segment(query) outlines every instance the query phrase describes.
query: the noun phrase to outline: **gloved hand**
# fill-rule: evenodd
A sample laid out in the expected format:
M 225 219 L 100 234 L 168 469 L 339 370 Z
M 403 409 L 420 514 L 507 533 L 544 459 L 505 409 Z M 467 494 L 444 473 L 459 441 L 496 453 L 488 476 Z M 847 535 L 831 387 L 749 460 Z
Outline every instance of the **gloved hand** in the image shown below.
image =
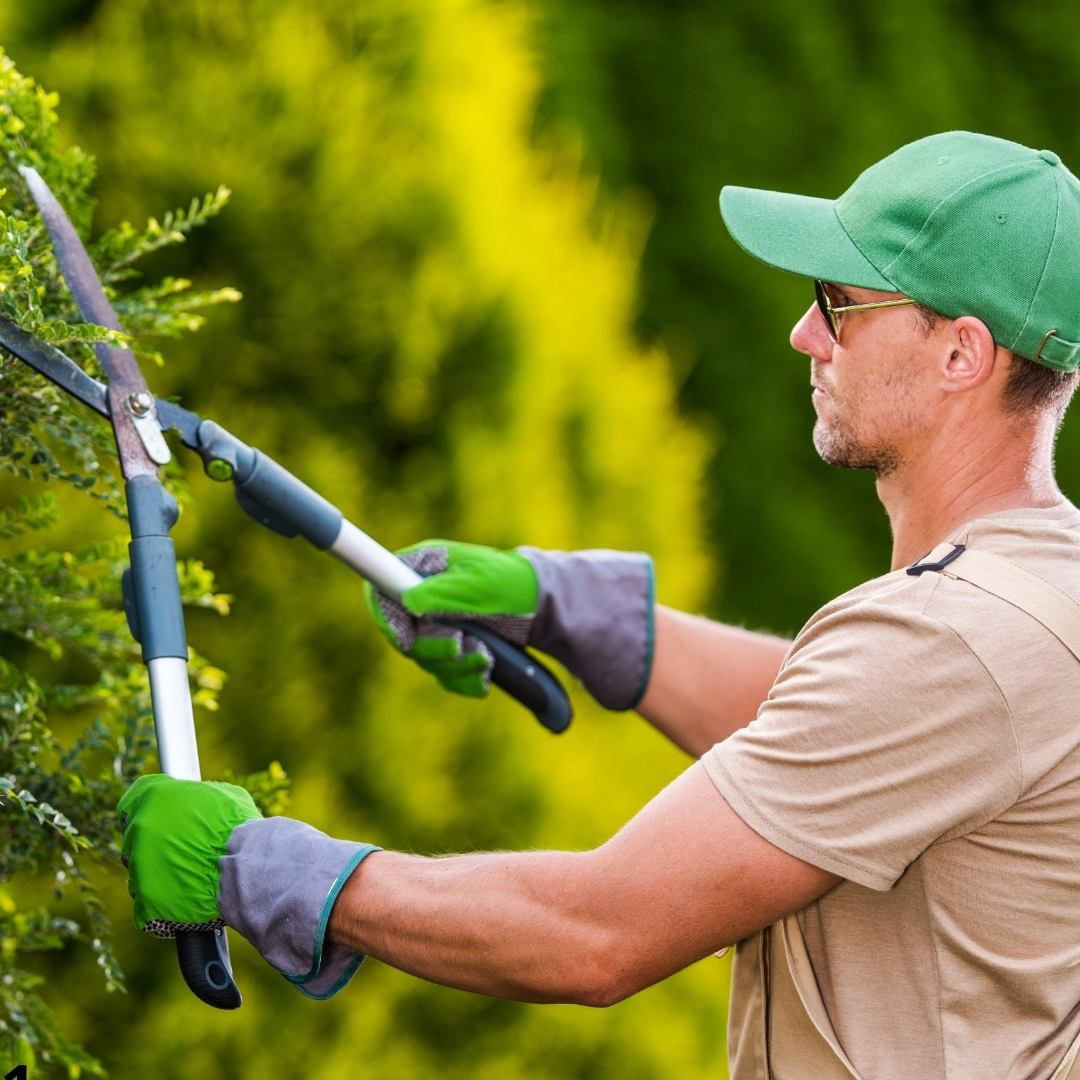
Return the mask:
M 324 939 L 334 901 L 351 874 L 367 855 L 379 849 L 371 845 L 335 840 L 303 823 L 282 817 L 263 818 L 246 790 L 231 784 L 180 780 L 161 774 L 143 776 L 123 795 L 117 809 L 123 832 L 121 858 L 128 870 L 136 926 L 161 937 L 174 937 L 177 931 L 213 929 L 227 924 L 245 936 L 268 962 L 307 996 L 322 999 L 332 996 L 349 981 L 365 957 Z
M 437 678 L 446 689 L 470 697 L 484 697 L 488 692 L 494 659 L 486 645 L 476 637 L 438 621 L 439 616 L 470 619 L 483 624 L 520 647 L 527 643 L 529 626 L 536 612 L 538 584 L 534 569 L 522 554 L 451 541 L 429 540 L 398 552 L 399 557 L 426 579 L 403 594 L 400 603 L 377 591 L 370 583 L 365 583 L 366 603 L 378 627 L 392 645 Z
M 447 690 L 479 698 L 487 694 L 494 660 L 483 642 L 439 619 L 477 621 L 518 646 L 532 646 L 562 662 L 603 706 L 617 711 L 635 707 L 647 685 L 652 663 L 654 592 L 653 565 L 648 555 L 600 550 L 567 553 L 524 547 L 512 552 L 435 538 L 397 552 L 398 556 L 426 579 L 404 593 L 399 603 L 366 584 L 367 604 L 380 630 L 394 646 L 436 677 Z

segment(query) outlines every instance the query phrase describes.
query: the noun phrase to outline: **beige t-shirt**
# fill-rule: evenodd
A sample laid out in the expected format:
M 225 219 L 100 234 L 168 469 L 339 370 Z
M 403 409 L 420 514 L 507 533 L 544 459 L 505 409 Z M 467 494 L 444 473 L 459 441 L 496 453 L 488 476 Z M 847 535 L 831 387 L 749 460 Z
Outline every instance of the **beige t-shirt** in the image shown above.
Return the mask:
M 820 989 L 840 1044 L 865 1080 L 1039 1080 L 1050 1076 L 1080 1029 L 1080 662 L 1031 616 L 966 582 L 899 570 L 854 589 L 820 610 L 799 633 L 755 722 L 707 752 L 702 762 L 724 798 L 754 830 L 785 851 L 847 879 L 798 915 Z M 1047 510 L 1027 509 L 986 515 L 956 531 L 949 541 L 1000 554 L 1042 574 L 1080 600 L 1080 512 L 1068 503 Z

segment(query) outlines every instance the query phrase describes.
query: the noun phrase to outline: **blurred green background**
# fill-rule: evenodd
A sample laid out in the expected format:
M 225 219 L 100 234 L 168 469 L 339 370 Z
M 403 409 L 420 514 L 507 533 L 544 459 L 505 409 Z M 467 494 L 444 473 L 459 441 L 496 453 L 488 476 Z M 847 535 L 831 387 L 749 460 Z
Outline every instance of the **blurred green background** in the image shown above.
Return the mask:
M 812 299 L 809 284 L 757 265 L 725 235 L 715 201 L 725 182 L 836 197 L 862 169 L 910 139 L 959 126 L 1055 149 L 1075 168 L 1080 161 L 1080 7 L 1057 0 L 1032 7 L 991 0 L 862 6 L 815 0 L 537 0 L 532 4 L 469 0 L 0 0 L 0 41 L 24 71 L 60 93 L 65 134 L 99 159 L 97 229 L 163 212 L 225 182 L 235 194 L 224 215 L 147 270 L 241 289 L 245 299 L 184 343 L 165 342 L 166 368 L 148 373 L 151 383 L 275 455 L 391 546 L 438 534 L 485 543 L 641 548 L 657 556 L 660 600 L 754 627 L 792 633 L 823 601 L 888 568 L 889 531 L 868 475 L 831 471 L 813 453 L 807 364 L 788 348 L 787 331 Z M 199 717 L 205 774 L 248 773 L 277 758 L 295 780 L 292 813 L 334 833 L 427 853 L 477 848 L 596 845 L 688 763 L 633 715 L 606 715 L 577 694 L 578 722 L 557 741 L 499 694 L 483 704 L 451 699 L 382 645 L 363 613 L 360 581 L 307 546 L 262 532 L 188 460 L 194 498 L 175 533 L 181 555 L 204 559 L 236 602 L 229 618 L 193 612 L 191 640 L 230 675 L 220 712 Z M 523 1006 L 428 986 L 372 962 L 334 1002 L 307 1002 L 233 937 L 245 1008 L 230 1016 L 197 1005 L 180 983 L 170 947 L 134 933 L 119 876 L 110 888 L 130 994 L 105 996 L 86 949 L 42 962 L 59 1015 L 117 1077 L 254 1077 L 722 1077 L 727 967 L 712 959 L 610 1010 Z M 72 500 L 52 542 L 69 546 L 117 527 Z M 1067 493 L 1080 493 L 1080 430 L 1067 421 L 1059 446 L 1060 477 Z

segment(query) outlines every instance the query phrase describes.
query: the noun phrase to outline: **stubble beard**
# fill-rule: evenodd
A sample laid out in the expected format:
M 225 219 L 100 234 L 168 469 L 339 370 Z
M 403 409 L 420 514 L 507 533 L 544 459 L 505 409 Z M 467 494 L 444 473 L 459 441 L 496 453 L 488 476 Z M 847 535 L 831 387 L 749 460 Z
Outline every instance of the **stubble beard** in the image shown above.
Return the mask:
M 896 472 L 903 462 L 899 448 L 884 440 L 868 438 L 859 435 L 856 425 L 847 413 L 858 416 L 859 410 L 856 402 L 846 409 L 830 395 L 834 414 L 829 423 L 819 416 L 813 430 L 813 443 L 822 460 L 828 464 L 847 469 L 872 471 L 879 480 Z

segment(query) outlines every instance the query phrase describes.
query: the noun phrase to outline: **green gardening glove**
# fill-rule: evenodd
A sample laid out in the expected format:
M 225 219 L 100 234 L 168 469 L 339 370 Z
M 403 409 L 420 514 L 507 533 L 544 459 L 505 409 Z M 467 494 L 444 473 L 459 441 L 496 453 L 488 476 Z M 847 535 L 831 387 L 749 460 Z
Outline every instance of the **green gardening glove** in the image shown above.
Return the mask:
M 403 594 L 400 604 L 366 583 L 366 602 L 378 627 L 393 646 L 436 677 L 445 689 L 471 697 L 484 697 L 488 692 L 494 659 L 486 645 L 477 638 L 439 620 L 467 620 L 482 624 L 517 645 L 525 646 L 538 607 L 539 585 L 533 565 L 521 553 L 433 538 L 396 553 L 426 579 Z
M 118 810 L 123 830 L 122 858 L 128 868 L 136 924 L 145 931 L 169 938 L 181 931 L 213 930 L 226 925 L 242 934 L 270 964 L 305 996 L 321 1000 L 333 996 L 349 982 L 365 957 L 327 938 L 328 921 L 340 892 L 360 863 L 379 848 L 369 844 L 332 838 L 303 822 L 283 817 L 263 818 L 245 789 L 226 783 L 186 781 L 160 774 L 141 777 L 121 799 Z
M 219 888 L 219 864 L 234 828 L 262 816 L 246 789 L 227 783 L 177 780 L 162 773 L 143 776 L 122 796 L 117 809 L 123 830 L 121 857 L 128 870 L 128 890 L 134 901 L 134 919 L 138 928 L 161 937 L 174 937 L 177 931 L 208 930 L 224 925 L 217 903 Z

